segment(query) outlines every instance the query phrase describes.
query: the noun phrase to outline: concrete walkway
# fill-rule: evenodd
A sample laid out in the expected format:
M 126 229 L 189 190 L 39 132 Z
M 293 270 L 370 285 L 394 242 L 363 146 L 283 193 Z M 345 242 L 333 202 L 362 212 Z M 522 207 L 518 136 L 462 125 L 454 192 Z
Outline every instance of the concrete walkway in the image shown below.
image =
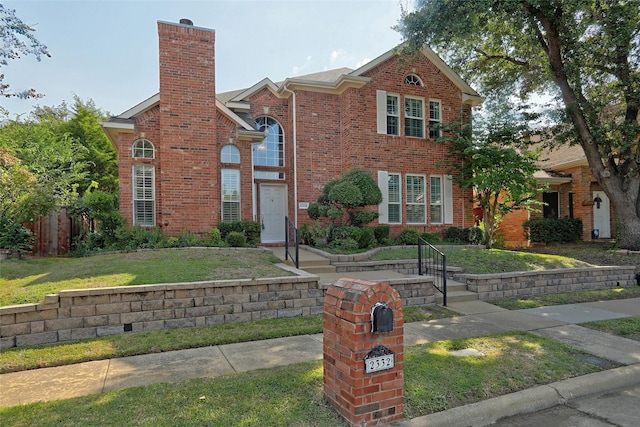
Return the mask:
M 0 375 L 0 406 L 11 406 L 33 402 L 63 399 L 128 387 L 143 386 L 161 382 L 172 382 L 290 364 L 303 361 L 322 359 L 322 334 L 316 334 L 192 349 L 95 361 L 66 366 L 40 369 Z M 510 331 L 530 331 L 581 349 L 597 357 L 627 365 L 635 365 L 612 385 L 619 386 L 619 381 L 640 383 L 640 342 L 614 336 L 582 327 L 574 324 L 592 320 L 603 320 L 640 315 L 640 298 L 624 300 L 568 305 L 513 311 L 506 310 L 481 301 L 452 304 L 449 308 L 463 315 L 457 317 L 405 324 L 405 342 L 407 346 L 441 340 L 472 337 Z M 585 386 L 583 377 L 563 382 L 568 386 L 574 380 L 577 387 L 595 392 L 600 387 L 612 387 L 611 382 L 603 382 L 598 375 L 611 375 L 604 372 L 592 376 Z

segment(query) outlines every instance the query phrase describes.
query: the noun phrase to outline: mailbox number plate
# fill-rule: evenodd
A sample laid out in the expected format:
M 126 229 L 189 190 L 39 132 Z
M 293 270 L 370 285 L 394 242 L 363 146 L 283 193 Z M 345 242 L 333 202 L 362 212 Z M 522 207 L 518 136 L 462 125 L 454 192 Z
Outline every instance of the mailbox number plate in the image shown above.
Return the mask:
M 371 373 L 379 371 L 394 368 L 395 364 L 394 354 L 386 355 L 365 359 L 365 373 Z

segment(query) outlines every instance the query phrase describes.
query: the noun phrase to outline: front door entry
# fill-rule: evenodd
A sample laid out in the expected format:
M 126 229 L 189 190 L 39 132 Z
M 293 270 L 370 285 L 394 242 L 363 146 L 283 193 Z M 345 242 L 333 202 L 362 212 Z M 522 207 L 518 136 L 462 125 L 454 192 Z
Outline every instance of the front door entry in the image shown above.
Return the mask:
M 594 201 L 593 212 L 593 229 L 598 231 L 598 238 L 611 238 L 610 215 L 610 201 L 607 195 L 602 191 L 594 191 L 593 194 Z
M 287 211 L 287 189 L 286 185 L 270 184 L 260 184 L 260 219 L 262 227 L 261 238 L 261 243 L 280 243 L 285 241 L 285 218 Z

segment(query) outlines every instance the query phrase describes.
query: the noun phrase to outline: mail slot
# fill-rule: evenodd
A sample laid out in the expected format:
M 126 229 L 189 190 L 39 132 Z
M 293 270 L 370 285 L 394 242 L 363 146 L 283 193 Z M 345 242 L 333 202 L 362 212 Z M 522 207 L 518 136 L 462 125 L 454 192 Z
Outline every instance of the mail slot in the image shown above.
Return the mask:
M 392 309 L 385 304 L 381 303 L 376 303 L 373 307 L 371 311 L 371 323 L 372 325 L 371 332 L 381 333 L 392 332 L 393 330 L 393 314 Z

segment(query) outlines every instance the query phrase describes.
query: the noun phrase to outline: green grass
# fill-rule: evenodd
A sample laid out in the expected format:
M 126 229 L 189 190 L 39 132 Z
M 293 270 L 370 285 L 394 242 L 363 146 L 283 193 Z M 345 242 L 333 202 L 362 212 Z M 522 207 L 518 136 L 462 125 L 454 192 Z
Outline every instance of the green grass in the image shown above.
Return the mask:
M 447 265 L 462 268 L 465 273 L 478 274 L 484 274 L 519 271 L 544 270 L 563 268 L 592 267 L 592 264 L 572 258 L 558 255 L 523 252 L 495 249 L 485 250 L 470 248 L 447 248 L 443 250 L 447 258 Z M 417 258 L 417 248 L 409 249 L 392 249 L 380 251 L 372 256 L 370 260 L 410 259 Z
M 28 347 L 6 349 L 0 352 L 0 373 L 11 372 L 70 364 L 95 360 L 209 346 L 252 341 L 299 335 L 322 333 L 322 315 L 315 315 L 226 324 L 203 327 L 176 329 L 115 335 L 91 339 Z M 429 306 L 427 307 L 404 307 L 404 317 L 406 322 L 425 321 L 446 317 L 451 317 L 455 314 L 441 307 Z
M 41 302 L 46 294 L 57 293 L 62 290 L 149 284 L 264 277 L 280 277 L 292 274 L 273 265 L 281 261 L 269 252 L 247 249 L 229 249 L 225 250 L 184 248 L 99 255 L 85 258 L 56 258 L 0 261 L 0 306 Z
M 582 326 L 598 330 L 619 336 L 630 339 L 640 341 L 640 316 L 626 318 L 589 322 L 580 325 Z
M 262 426 L 343 426 L 347 424 L 324 401 L 321 362 L 315 361 L 275 368 L 195 380 L 174 384 L 163 384 L 119 390 L 60 401 L 45 402 L 0 409 L 3 425 L 20 426 L 80 426 L 91 425 L 114 426 L 128 425 L 159 426 L 203 426 L 207 425 Z M 508 333 L 486 337 L 451 341 L 442 341 L 409 348 L 405 354 L 405 417 L 415 417 L 542 384 L 599 371 L 598 367 L 573 358 L 579 353 L 569 347 L 532 334 L 520 333 Z M 484 353 L 483 357 L 453 357 L 448 350 L 474 347 Z
M 541 295 L 534 295 L 512 299 L 505 299 L 486 301 L 492 304 L 508 309 L 513 310 L 533 308 L 547 306 L 571 304 L 630 298 L 640 298 L 640 287 L 634 286 L 635 287 L 622 288 L 620 287 L 608 289 L 574 292 L 568 292 L 555 294 Z

